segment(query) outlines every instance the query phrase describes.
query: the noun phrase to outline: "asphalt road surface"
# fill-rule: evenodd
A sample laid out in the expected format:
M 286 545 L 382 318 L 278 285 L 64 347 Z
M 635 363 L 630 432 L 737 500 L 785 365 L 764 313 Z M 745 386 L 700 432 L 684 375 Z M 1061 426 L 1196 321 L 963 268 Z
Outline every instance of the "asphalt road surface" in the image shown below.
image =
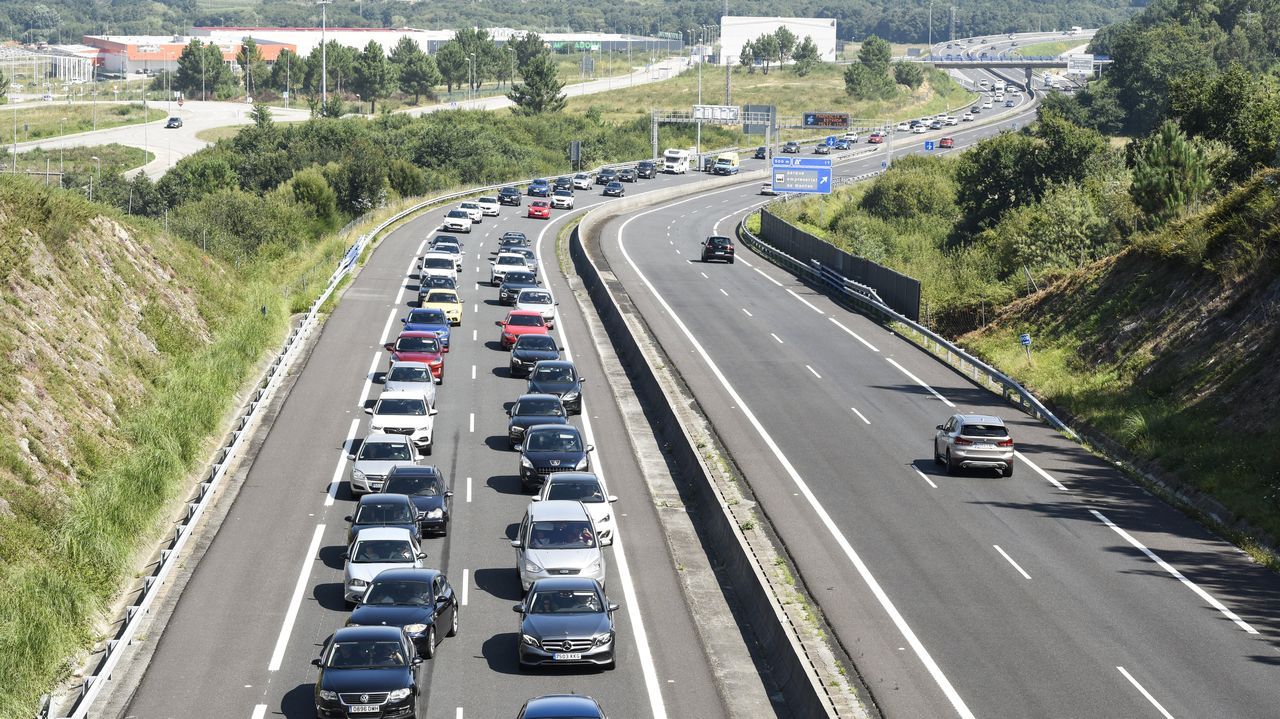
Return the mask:
M 733 455 L 843 646 L 858 664 L 879 706 L 888 717 L 1274 717 L 1279 715 L 1280 581 L 1233 547 L 1130 483 L 1112 468 L 864 317 L 847 311 L 740 245 L 735 265 L 700 263 L 699 242 L 709 234 L 729 234 L 748 209 L 761 205 L 757 183 L 745 183 L 617 217 L 602 229 L 603 252 Z M 958 411 L 1001 415 L 1011 426 L 1019 453 L 1011 479 L 980 472 L 949 476 L 931 461 L 933 427 Z M 918 138 L 954 135 L 957 148 L 1032 118 L 1024 105 L 992 127 L 952 128 Z M 844 165 L 839 174 L 853 176 L 879 169 L 879 156 Z

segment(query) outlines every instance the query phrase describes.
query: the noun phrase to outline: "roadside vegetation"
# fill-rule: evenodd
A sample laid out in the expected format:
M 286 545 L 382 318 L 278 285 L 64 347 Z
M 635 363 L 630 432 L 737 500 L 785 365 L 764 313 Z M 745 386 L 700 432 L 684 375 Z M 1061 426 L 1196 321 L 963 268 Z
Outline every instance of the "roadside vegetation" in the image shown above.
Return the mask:
M 1020 46 L 1012 50 L 1011 54 L 1029 57 L 1055 57 L 1069 50 L 1082 44 L 1078 38 L 1064 40 L 1043 42 Z
M 166 116 L 165 110 L 152 107 L 145 109 L 141 103 L 120 104 L 103 102 L 94 107 L 94 103 L 74 104 L 39 102 L 27 104 L 16 103 L 0 111 L 5 140 L 12 141 L 14 127 L 18 143 L 89 131 L 95 129 L 95 115 L 97 129 L 104 129 L 162 119 Z
M 145 165 L 156 157 L 153 153 L 115 143 L 104 145 L 47 149 L 40 147 L 17 154 L 16 168 L 18 172 L 32 175 L 43 184 L 43 174 L 48 170 L 52 173 L 51 185 L 58 186 L 58 172 L 64 172 L 68 182 L 63 183 L 63 187 L 72 187 L 69 181 L 79 181 L 86 185 L 90 174 L 96 177 L 100 165 L 102 176 L 108 178 L 131 169 Z M 1 169 L 6 172 L 12 168 L 11 164 Z

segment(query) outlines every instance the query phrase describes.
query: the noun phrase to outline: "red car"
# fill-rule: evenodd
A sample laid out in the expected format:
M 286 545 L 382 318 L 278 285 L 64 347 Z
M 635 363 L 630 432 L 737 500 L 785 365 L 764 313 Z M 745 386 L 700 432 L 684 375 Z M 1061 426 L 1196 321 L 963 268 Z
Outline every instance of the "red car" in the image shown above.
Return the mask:
M 500 345 L 503 350 L 509 350 L 520 336 L 530 334 L 548 334 L 546 323 L 540 312 L 531 310 L 513 310 L 508 313 L 507 317 L 503 320 L 494 323 L 501 328 L 500 339 Z
M 551 215 L 551 208 L 549 202 L 538 200 L 530 203 L 527 212 L 527 217 L 531 218 L 546 219 L 550 219 Z
M 879 131 L 871 133 L 868 137 L 867 142 L 873 144 L 879 144 L 883 143 L 885 139 L 885 135 Z
M 403 361 L 422 362 L 427 364 L 437 385 L 443 383 L 444 359 L 442 346 L 436 332 L 432 331 L 402 331 L 396 340 L 385 344 L 385 349 L 390 353 L 390 362 Z
M 944 149 L 954 148 L 954 138 L 950 137 L 942 137 L 939 142 L 939 148 Z

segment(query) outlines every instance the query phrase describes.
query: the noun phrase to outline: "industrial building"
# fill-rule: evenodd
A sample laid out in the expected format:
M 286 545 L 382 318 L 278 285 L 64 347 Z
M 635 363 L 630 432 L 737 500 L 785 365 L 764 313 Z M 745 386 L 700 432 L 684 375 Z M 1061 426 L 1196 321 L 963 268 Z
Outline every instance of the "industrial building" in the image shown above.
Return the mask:
M 236 55 L 241 51 L 244 35 L 229 39 L 193 36 L 84 36 L 82 44 L 97 49 L 95 64 L 101 74 L 125 76 L 132 74 L 168 71 L 176 71 L 179 58 L 185 48 L 194 39 L 219 46 L 224 62 L 234 65 Z M 268 63 L 274 62 L 283 50 L 297 51 L 296 45 L 271 39 L 254 37 L 264 59 Z
M 746 16 L 723 16 L 721 20 L 721 44 L 720 63 L 738 63 L 743 46 L 748 42 L 764 35 L 773 33 L 782 27 L 787 27 L 800 41 L 808 35 L 816 45 L 822 62 L 835 62 L 837 49 L 837 25 L 835 19 L 823 18 L 752 17 Z

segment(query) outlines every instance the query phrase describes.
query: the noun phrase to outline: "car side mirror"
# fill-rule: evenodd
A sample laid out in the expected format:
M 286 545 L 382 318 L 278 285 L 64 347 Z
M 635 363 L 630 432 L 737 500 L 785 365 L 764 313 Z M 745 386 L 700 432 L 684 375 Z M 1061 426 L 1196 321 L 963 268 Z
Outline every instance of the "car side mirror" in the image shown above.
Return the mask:
M 587 381 L 587 378 L 583 377 L 579 377 L 578 380 L 579 384 L 584 383 Z
M 521 614 L 525 613 L 525 607 L 521 604 L 517 604 L 512 606 L 512 610 L 517 613 Z
M 424 663 L 423 657 L 415 657 L 410 662 L 411 666 L 419 666 Z
M 945 427 L 941 424 L 937 425 L 936 425 L 935 429 L 938 430 L 943 430 L 944 428 Z
M 322 659 L 320 658 L 313 658 L 310 663 L 314 666 L 318 667 L 322 666 Z
M 425 552 L 418 552 L 416 556 L 419 559 L 425 559 L 427 555 L 426 554 Z
M 607 610 L 611 613 L 617 611 L 620 607 L 617 603 L 612 603 L 608 605 Z
M 558 351 L 564 351 L 565 348 L 562 346 L 557 347 Z
M 344 517 L 344 521 L 348 522 L 349 523 L 353 521 L 352 515 L 348 515 Z
M 366 407 L 363 409 L 364 413 L 371 415 L 373 414 L 373 408 L 371 407 Z
M 454 496 L 454 492 L 450 490 L 448 490 L 443 494 L 446 498 Z
M 430 416 L 434 416 L 438 414 L 438 410 L 433 407 L 429 409 L 428 414 Z
M 586 447 L 586 452 L 591 452 L 595 450 L 594 445 L 588 444 Z
M 401 318 L 400 321 L 403 324 L 407 323 L 407 318 Z
M 387 351 L 394 351 L 395 347 L 395 342 L 389 342 L 384 344 L 384 349 Z
M 495 326 L 502 326 L 502 322 L 500 321 L 496 321 L 494 322 Z
M 349 461 L 353 461 L 357 458 L 355 454 L 347 454 L 346 456 Z
M 512 540 L 510 541 L 510 545 L 514 548 L 519 548 L 523 547 L 521 541 L 517 539 L 518 540 Z
M 608 498 L 608 502 L 613 503 L 617 502 L 618 501 L 618 497 L 614 495 L 609 495 Z

